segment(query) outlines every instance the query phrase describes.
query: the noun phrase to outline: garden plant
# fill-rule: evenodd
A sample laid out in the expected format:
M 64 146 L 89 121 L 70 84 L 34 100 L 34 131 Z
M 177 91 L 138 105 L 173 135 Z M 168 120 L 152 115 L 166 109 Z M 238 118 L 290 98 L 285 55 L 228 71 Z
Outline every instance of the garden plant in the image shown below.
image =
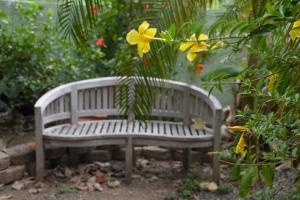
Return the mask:
M 120 97 L 117 102 L 126 115 L 133 111 L 138 118 L 146 120 L 149 115 L 153 98 L 162 91 L 151 89 L 148 77 L 173 78 L 178 67 L 186 67 L 205 88 L 211 93 L 215 90 L 223 91 L 224 86 L 230 85 L 236 89 L 238 99 L 234 107 L 234 120 L 227 124 L 227 128 L 234 136 L 234 143 L 218 152 L 210 152 L 220 156 L 222 163 L 231 166 L 230 179 L 237 182 L 240 197 L 245 198 L 251 197 L 251 189 L 260 186 L 267 190 L 254 193 L 255 199 L 276 199 L 277 192 L 273 185 L 276 175 L 276 168 L 286 164 L 293 175 L 292 187 L 294 193 L 290 194 L 290 199 L 299 199 L 300 183 L 299 161 L 300 157 L 300 2 L 296 0 L 230 0 L 226 1 L 194 0 L 159 0 L 155 1 L 111 0 L 107 1 L 95 0 L 60 0 L 58 10 L 58 30 L 55 25 L 54 14 L 51 10 L 46 11 L 39 4 L 33 3 L 27 8 L 18 3 L 17 10 L 26 19 L 18 25 L 11 26 L 11 22 L 3 10 L 0 14 L 0 99 L 5 105 L 5 109 L 15 109 L 34 102 L 41 94 L 50 88 L 63 83 L 81 79 L 112 75 L 126 77 L 121 84 L 129 87 L 133 80 L 138 86 L 135 95 L 139 98 L 134 102 L 128 102 Z M 220 66 L 204 76 L 206 69 L 205 63 L 217 52 L 223 50 L 228 53 L 228 59 L 238 59 L 242 70 Z M 187 179 L 182 196 L 187 199 L 192 197 L 199 177 L 195 175 Z M 222 9 L 215 22 L 211 23 L 206 18 L 211 7 L 217 7 Z M 130 76 L 142 76 L 146 78 L 146 82 L 130 79 Z

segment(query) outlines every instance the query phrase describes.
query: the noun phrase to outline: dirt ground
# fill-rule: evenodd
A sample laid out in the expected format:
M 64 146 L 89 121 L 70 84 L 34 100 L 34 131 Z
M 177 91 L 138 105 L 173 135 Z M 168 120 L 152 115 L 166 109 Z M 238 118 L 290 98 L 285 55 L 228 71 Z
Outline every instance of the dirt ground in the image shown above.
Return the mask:
M 71 200 L 75 199 L 90 200 L 136 200 L 163 200 L 182 199 L 180 193 L 182 181 L 186 176 L 186 172 L 182 171 L 181 163 L 177 161 L 158 161 L 150 160 L 145 166 L 136 168 L 133 176 L 133 180 L 131 184 L 126 184 L 123 177 L 115 179 L 120 181 L 120 186 L 113 188 L 108 187 L 107 183 L 102 183 L 103 191 L 83 191 L 71 189 L 73 184 L 71 179 L 60 179 L 49 175 L 45 182 L 45 183 L 40 192 L 33 194 L 30 193 L 30 189 L 34 188 L 34 182 L 25 188 L 18 191 L 12 188 L 12 184 L 4 186 L 0 189 L 0 197 L 12 195 L 10 199 L 23 200 Z M 229 197 L 236 193 L 231 191 L 231 194 L 221 195 L 217 192 L 211 192 L 207 191 L 197 195 L 192 199 L 233 199 Z M 191 169 L 191 171 L 198 171 L 203 178 L 203 181 L 211 179 L 211 170 L 210 165 L 206 164 L 198 165 L 200 164 L 194 164 Z

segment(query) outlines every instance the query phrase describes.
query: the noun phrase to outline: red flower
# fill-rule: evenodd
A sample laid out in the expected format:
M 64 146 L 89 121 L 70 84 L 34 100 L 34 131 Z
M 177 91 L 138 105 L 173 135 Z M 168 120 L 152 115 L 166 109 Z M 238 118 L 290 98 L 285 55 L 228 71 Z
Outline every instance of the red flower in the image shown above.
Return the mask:
M 91 11 L 95 16 L 97 14 L 98 10 L 98 9 L 97 5 L 93 5 L 91 9 Z
M 101 46 L 99 47 L 107 48 L 107 47 L 104 43 L 104 39 L 105 38 L 101 37 L 96 41 L 96 46 Z
M 204 65 L 202 64 L 198 64 L 197 67 L 196 72 L 198 73 L 202 73 L 204 70 Z
M 196 66 L 195 79 L 196 81 L 198 79 L 200 74 L 204 71 L 204 65 L 203 64 L 199 64 Z

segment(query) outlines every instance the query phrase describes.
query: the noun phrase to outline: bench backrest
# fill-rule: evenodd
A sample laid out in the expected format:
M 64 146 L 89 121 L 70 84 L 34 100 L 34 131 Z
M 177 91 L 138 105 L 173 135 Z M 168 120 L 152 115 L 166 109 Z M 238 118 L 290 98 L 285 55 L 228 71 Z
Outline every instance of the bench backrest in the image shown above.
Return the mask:
M 120 77 L 107 77 L 80 81 L 60 86 L 48 92 L 39 99 L 35 105 L 37 111 L 41 112 L 41 116 L 44 124 L 46 124 L 63 120 L 70 120 L 71 123 L 77 123 L 79 117 L 101 115 L 121 115 L 120 110 L 115 103 L 116 94 L 120 81 Z M 200 88 L 183 83 L 169 80 L 163 80 L 164 84 L 163 85 L 164 90 L 158 95 L 153 103 L 151 116 L 164 117 L 170 117 L 179 118 L 187 124 L 190 124 L 192 118 L 199 117 L 209 124 L 213 124 L 213 117 L 215 110 L 220 110 L 221 106 L 217 99 L 211 95 L 209 97 L 207 92 Z

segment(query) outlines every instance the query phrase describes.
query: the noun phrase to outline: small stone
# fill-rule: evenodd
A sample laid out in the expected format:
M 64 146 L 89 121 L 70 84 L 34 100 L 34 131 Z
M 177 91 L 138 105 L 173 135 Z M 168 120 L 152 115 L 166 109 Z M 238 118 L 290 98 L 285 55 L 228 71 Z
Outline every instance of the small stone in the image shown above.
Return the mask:
M 4 152 L 8 154 L 10 157 L 10 161 L 12 165 L 18 165 L 27 164 L 33 162 L 34 162 L 35 158 L 35 154 L 34 149 L 31 148 L 25 144 L 21 144 L 4 150 Z
M 25 170 L 25 166 L 23 165 L 19 165 L 17 166 L 12 166 L 4 170 L 0 171 L 0 184 L 7 184 L 13 182 L 13 181 L 21 179 L 24 175 Z
M 7 169 L 10 165 L 10 157 L 9 155 L 5 153 L 0 151 L 0 171 L 3 170 Z

